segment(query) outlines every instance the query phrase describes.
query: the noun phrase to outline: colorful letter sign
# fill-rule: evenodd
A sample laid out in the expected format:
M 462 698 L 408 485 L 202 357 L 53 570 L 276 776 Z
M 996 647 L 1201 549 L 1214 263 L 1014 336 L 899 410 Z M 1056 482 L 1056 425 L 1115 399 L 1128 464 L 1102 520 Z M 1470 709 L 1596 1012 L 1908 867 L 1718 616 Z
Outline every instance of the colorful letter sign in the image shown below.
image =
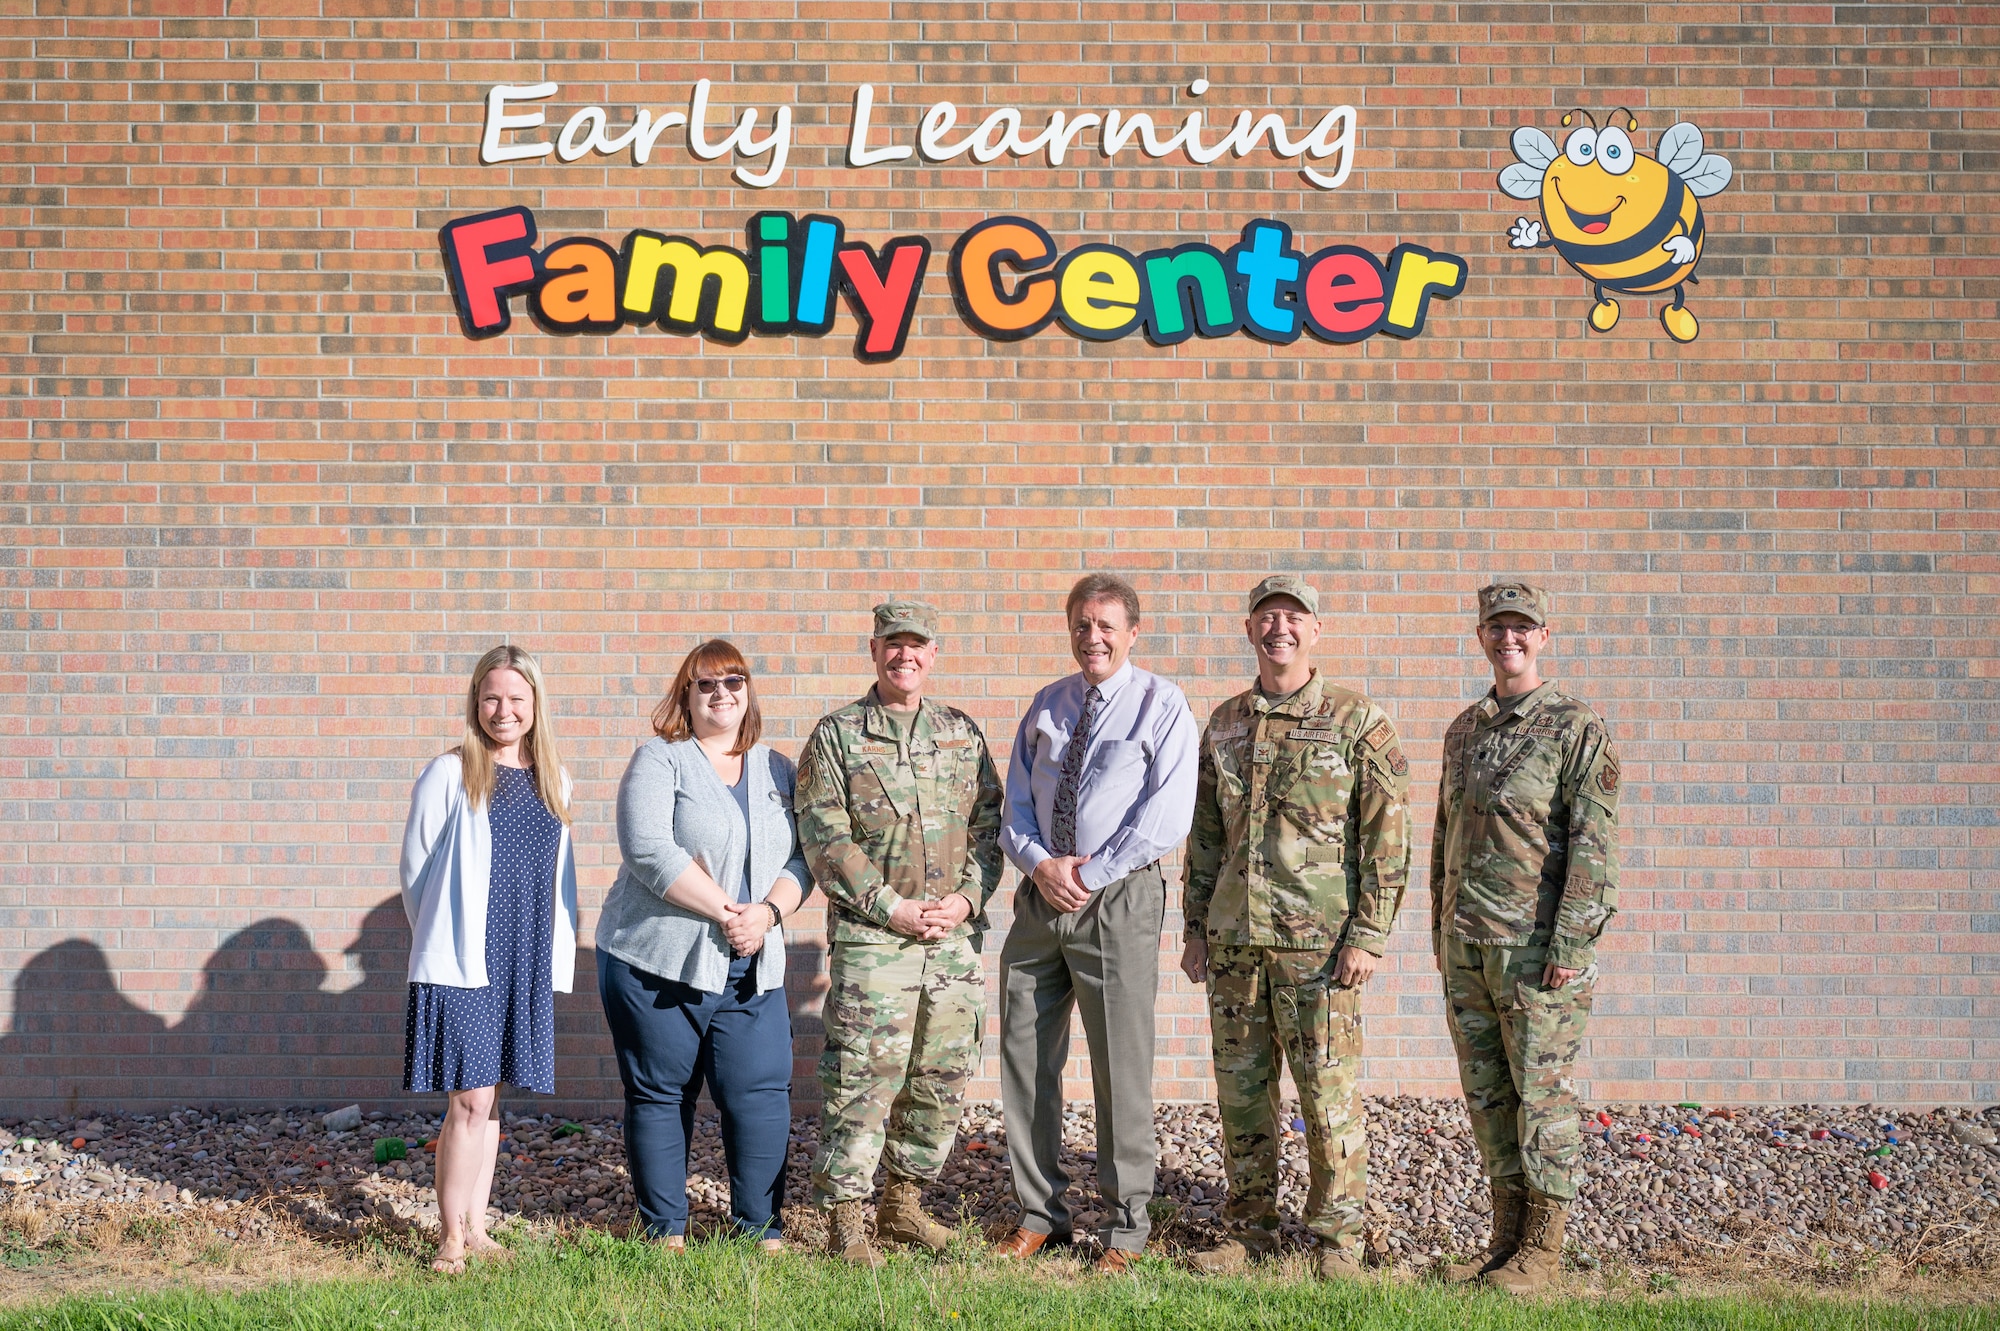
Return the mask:
M 447 222 L 439 235 L 454 304 L 467 337 L 484 338 L 508 331 L 510 296 L 525 295 L 529 315 L 546 333 L 607 333 L 625 325 L 649 325 L 733 344 L 752 334 L 822 336 L 831 329 L 834 299 L 845 299 L 860 325 L 854 355 L 866 363 L 902 355 L 929 264 L 931 245 L 924 237 L 894 237 L 879 249 L 847 239 L 839 218 L 762 211 L 749 219 L 743 250 L 643 229 L 630 233 L 617 250 L 595 238 L 566 238 L 537 249 L 537 227 L 530 209 L 514 207 Z M 1464 287 L 1467 264 L 1457 256 L 1403 243 L 1382 260 L 1356 245 L 1334 244 L 1308 254 L 1295 247 L 1290 227 L 1269 219 L 1252 220 L 1227 252 L 1196 242 L 1135 254 L 1112 243 L 1091 243 L 1063 253 L 1046 229 L 1028 218 L 1005 216 L 982 221 L 962 234 L 951 248 L 946 277 L 960 318 L 983 337 L 1007 342 L 1032 337 L 1054 322 L 1081 339 L 1112 342 L 1138 332 L 1156 346 L 1239 333 L 1283 345 L 1308 332 L 1321 341 L 1349 344 L 1380 332 L 1407 339 L 1422 333 L 1432 300 L 1455 297 Z

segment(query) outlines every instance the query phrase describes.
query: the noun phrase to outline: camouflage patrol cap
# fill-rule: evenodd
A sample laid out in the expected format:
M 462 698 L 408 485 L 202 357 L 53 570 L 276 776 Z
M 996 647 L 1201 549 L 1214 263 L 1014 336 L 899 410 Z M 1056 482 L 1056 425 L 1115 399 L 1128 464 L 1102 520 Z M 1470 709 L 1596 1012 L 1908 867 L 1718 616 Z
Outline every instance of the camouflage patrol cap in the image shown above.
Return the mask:
M 1545 590 L 1520 581 L 1504 581 L 1482 588 L 1478 594 L 1479 606 L 1479 623 L 1483 624 L 1503 614 L 1511 613 L 1521 615 L 1537 625 L 1546 625 L 1551 603 L 1550 594 Z
M 872 637 L 878 639 L 905 633 L 918 636 L 929 642 L 937 638 L 938 612 L 934 606 L 922 601 L 899 599 L 875 605 L 873 612 L 874 625 Z
M 1278 595 L 1287 595 L 1298 601 L 1308 612 L 1316 615 L 1318 594 L 1315 588 L 1298 576 L 1280 573 L 1267 576 L 1251 590 L 1248 600 L 1248 612 L 1253 614 L 1263 601 Z

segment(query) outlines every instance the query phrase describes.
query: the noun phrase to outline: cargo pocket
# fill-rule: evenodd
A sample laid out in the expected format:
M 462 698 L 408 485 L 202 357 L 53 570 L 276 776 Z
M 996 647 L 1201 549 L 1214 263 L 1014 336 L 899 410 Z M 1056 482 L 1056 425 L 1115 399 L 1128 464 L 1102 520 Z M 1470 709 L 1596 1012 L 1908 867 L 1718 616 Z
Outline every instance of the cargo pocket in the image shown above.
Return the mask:
M 1315 976 L 1278 992 L 1290 994 L 1293 1008 L 1293 1026 L 1301 1046 L 1302 1064 L 1322 1069 L 1338 1066 L 1338 1055 L 1331 1045 L 1329 986 L 1324 976 Z
M 1515 985 L 1515 1038 L 1524 1064 L 1534 1076 L 1533 1069 L 1545 1069 L 1553 1076 L 1565 1076 L 1577 1057 L 1593 1005 L 1595 968 L 1586 970 L 1560 989 L 1540 985 L 1538 968 L 1533 982 L 1524 979 Z
M 863 832 L 870 834 L 878 833 L 898 822 L 900 817 L 894 802 L 879 776 L 870 767 L 861 767 L 851 772 L 848 779 L 848 804 L 854 821 Z
M 1318 1066 L 1329 1069 L 1347 1066 L 1351 1076 L 1358 1076 L 1361 1051 L 1359 1011 L 1360 998 L 1359 989 L 1340 988 L 1324 975 L 1314 981 L 1316 1019 L 1313 1028 L 1318 1046 Z
M 1352 1118 L 1352 1105 L 1330 1107 L 1324 1113 L 1328 1146 L 1324 1164 L 1334 1179 L 1334 1192 L 1355 1196 L 1348 1186 L 1358 1179 L 1366 1179 L 1368 1143 L 1365 1123 L 1357 1122 Z
M 1580 1120 L 1572 1114 L 1559 1120 L 1538 1124 L 1534 1136 L 1534 1153 L 1545 1165 L 1566 1172 L 1580 1153 L 1582 1136 Z
M 1524 1013 L 1546 1010 L 1562 1001 L 1562 991 L 1543 985 L 1541 981 L 1541 968 L 1538 964 L 1531 974 L 1516 979 L 1513 986 L 1513 1004 Z

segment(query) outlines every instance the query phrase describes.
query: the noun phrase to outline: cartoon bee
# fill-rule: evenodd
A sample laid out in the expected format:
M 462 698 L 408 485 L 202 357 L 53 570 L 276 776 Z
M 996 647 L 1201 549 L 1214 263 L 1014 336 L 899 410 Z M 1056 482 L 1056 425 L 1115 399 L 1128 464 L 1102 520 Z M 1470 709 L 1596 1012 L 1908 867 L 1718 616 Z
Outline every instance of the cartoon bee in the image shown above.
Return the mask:
M 1679 343 L 1694 341 L 1699 323 L 1684 303 L 1683 283 L 1697 280 L 1692 273 L 1702 254 L 1705 227 L 1699 199 L 1716 194 L 1730 182 L 1733 167 L 1723 156 L 1704 154 L 1702 132 L 1690 122 L 1676 123 L 1659 136 L 1655 158 L 1637 153 L 1629 135 L 1638 124 L 1622 107 L 1602 130 L 1581 108 L 1562 117 L 1565 128 L 1580 116 L 1589 123 L 1570 132 L 1560 153 L 1547 134 L 1529 125 L 1516 128 L 1510 142 L 1517 161 L 1499 173 L 1499 188 L 1514 199 L 1540 199 L 1542 220 L 1520 217 L 1508 232 L 1510 248 L 1528 249 L 1552 246 L 1567 263 L 1592 282 L 1597 302 L 1589 314 L 1589 328 L 1608 333 L 1619 320 L 1620 306 L 1606 291 L 1643 295 L 1673 290 L 1673 303 L 1659 314 L 1667 334 Z

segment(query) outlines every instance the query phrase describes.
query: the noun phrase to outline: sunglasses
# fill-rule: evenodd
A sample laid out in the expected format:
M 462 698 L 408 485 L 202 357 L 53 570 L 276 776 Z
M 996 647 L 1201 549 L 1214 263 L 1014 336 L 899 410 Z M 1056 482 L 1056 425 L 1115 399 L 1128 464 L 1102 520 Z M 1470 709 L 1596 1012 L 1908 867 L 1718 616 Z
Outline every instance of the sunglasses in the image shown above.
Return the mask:
M 712 696 L 721 688 L 727 688 L 730 693 L 735 694 L 742 693 L 747 685 L 747 676 L 740 674 L 732 674 L 719 678 L 700 678 L 693 681 L 695 688 L 704 696 Z

